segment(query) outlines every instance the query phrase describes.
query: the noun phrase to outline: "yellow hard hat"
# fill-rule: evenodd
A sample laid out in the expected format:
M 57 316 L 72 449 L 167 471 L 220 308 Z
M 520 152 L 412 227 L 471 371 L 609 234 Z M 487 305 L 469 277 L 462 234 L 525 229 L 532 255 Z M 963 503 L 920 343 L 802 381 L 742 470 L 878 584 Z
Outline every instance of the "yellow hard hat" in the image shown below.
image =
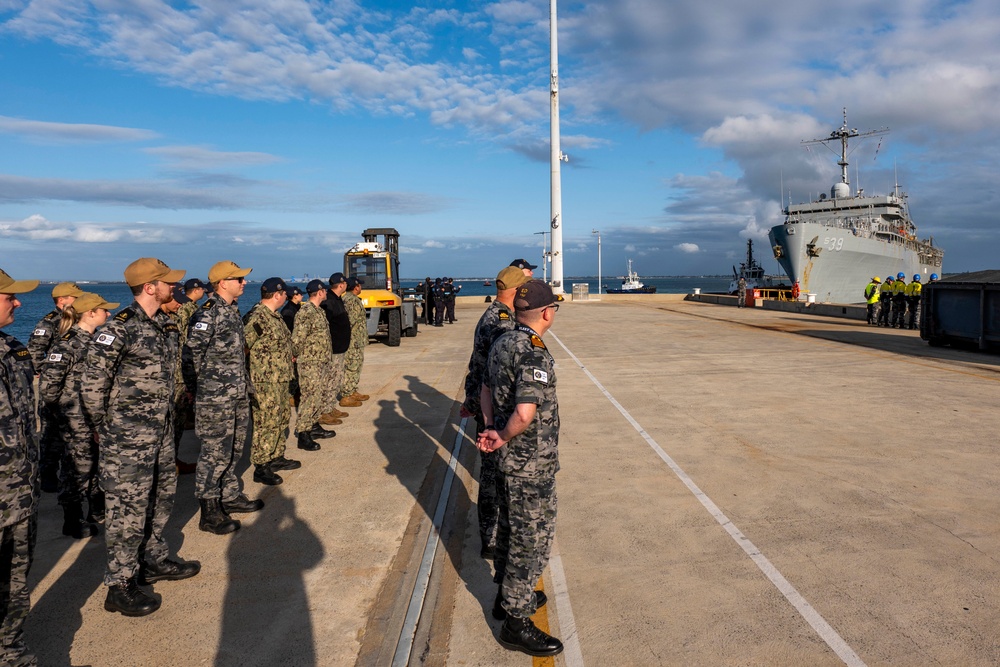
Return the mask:
M 876 276 L 872 278 L 873 282 L 881 282 L 881 281 L 880 277 Z

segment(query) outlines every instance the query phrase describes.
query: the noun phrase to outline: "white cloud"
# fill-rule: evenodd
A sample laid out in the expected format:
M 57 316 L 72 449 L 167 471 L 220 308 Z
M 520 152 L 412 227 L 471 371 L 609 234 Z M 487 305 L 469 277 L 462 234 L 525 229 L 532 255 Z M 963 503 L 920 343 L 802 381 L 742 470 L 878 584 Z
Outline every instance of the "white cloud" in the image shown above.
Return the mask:
M 685 242 L 675 245 L 674 248 L 684 253 L 690 254 L 694 254 L 700 252 L 700 248 L 698 244 Z
M 149 130 L 92 124 L 51 122 L 0 116 L 0 132 L 12 134 L 35 140 L 63 143 L 106 142 L 122 142 L 141 141 L 159 137 L 157 133 Z
M 231 167 L 251 166 L 271 164 L 282 161 L 282 158 L 270 154 L 258 152 L 229 152 L 219 151 L 203 146 L 162 146 L 144 149 L 146 153 L 162 157 L 173 167 L 184 169 L 208 169 L 222 167 Z

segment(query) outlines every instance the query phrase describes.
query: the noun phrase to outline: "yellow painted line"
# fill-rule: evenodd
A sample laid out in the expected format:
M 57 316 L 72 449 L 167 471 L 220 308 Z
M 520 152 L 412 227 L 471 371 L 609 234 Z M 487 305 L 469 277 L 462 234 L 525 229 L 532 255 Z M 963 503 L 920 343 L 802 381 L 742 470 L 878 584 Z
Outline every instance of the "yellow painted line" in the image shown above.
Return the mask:
M 548 611 L 549 604 L 553 603 L 553 599 L 549 599 L 545 606 L 537 609 L 535 614 L 531 618 L 534 623 L 539 629 L 548 634 L 551 634 L 548 616 Z M 549 657 L 532 657 L 533 667 L 555 667 L 555 659 L 553 655 Z M 535 590 L 544 591 L 544 580 L 540 578 Z

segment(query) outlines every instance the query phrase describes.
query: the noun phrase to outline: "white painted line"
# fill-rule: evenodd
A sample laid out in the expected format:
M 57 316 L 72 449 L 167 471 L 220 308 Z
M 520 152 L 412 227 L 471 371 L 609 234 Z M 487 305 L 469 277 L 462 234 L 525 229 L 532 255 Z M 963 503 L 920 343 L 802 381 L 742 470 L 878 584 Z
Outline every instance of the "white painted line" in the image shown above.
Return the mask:
M 564 646 L 563 659 L 566 667 L 584 667 L 580 642 L 571 605 L 565 576 L 558 547 L 558 543 L 554 538 L 549 563 L 550 575 L 552 586 L 552 590 L 557 610 L 561 640 Z
M 416 630 L 428 588 L 433 562 L 440 539 L 440 530 L 448 504 L 450 491 L 463 441 L 468 419 L 463 417 L 456 434 L 448 469 L 443 482 L 442 489 L 432 522 L 432 526 L 425 547 L 397 646 L 392 663 L 393 667 L 405 667 L 409 662 Z
M 836 631 L 810 604 L 761 552 L 729 519 L 686 473 L 656 442 L 551 330 L 549 334 L 556 341 L 660 457 L 731 537 L 745 552 L 764 574 L 848 667 L 865 667 L 865 664 Z

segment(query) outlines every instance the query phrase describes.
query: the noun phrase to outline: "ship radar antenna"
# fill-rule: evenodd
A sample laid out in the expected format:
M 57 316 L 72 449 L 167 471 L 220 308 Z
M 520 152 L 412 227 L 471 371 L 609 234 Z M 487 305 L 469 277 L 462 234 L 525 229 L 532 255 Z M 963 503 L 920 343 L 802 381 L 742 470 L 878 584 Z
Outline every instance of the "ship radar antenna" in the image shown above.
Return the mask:
M 843 110 L 843 123 L 840 128 L 831 132 L 830 136 L 824 139 L 805 140 L 800 143 L 804 146 L 815 144 L 822 144 L 833 150 L 828 144 L 834 141 L 839 141 L 841 145 L 840 158 L 837 164 L 841 167 L 841 182 L 849 186 L 848 157 L 849 140 L 854 138 L 863 139 L 868 137 L 885 135 L 889 132 L 889 128 L 885 127 L 860 133 L 856 128 L 849 128 L 847 122 L 847 111 L 846 106 Z

